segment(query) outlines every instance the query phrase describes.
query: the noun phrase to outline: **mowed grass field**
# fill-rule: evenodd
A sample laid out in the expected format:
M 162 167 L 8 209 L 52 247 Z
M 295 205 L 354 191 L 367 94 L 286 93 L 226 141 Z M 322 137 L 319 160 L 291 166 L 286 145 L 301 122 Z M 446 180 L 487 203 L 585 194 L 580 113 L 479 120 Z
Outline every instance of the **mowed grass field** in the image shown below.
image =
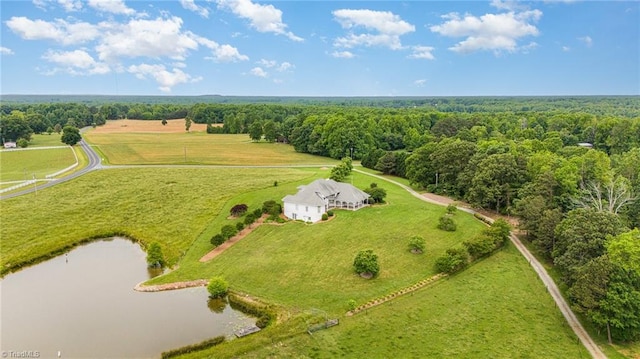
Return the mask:
M 283 225 L 262 225 L 242 240 L 208 263 L 202 264 L 196 260 L 213 248 L 208 239 L 225 224 L 235 224 L 236 220 L 225 219 L 229 212 L 222 211 L 223 220 L 199 239 L 193 247 L 199 251 L 186 255 L 178 270 L 151 282 L 156 283 L 207 278 L 217 275 L 224 275 L 233 289 L 245 292 L 288 307 L 299 308 L 319 308 L 335 315 L 342 314 L 347 310 L 347 303 L 351 298 L 360 304 L 412 284 L 435 274 L 434 261 L 448 249 L 477 234 L 485 226 L 466 213 L 458 213 L 454 216 L 459 228 L 457 232 L 447 232 L 436 229 L 438 218 L 445 213 L 445 208 L 429 204 L 415 198 L 399 187 L 384 183 L 378 185 L 388 191 L 388 204 L 375 206 L 356 211 L 336 210 L 336 217 L 330 221 L 309 225 L 299 222 L 289 222 Z M 353 272 L 352 263 L 357 252 L 364 249 L 373 249 L 379 257 L 381 272 L 375 280 L 365 281 Z M 408 247 L 409 238 L 414 235 L 423 236 L 427 241 L 426 254 L 416 255 L 409 252 Z M 356 173 L 353 177 L 355 186 L 366 189 L 372 181 L 371 177 Z M 293 184 L 286 187 L 282 195 L 297 192 Z M 230 200 L 228 204 L 247 203 L 241 198 Z
M 351 317 L 339 316 L 340 324 L 327 330 L 316 331 L 312 336 L 306 333 L 307 327 L 304 322 L 298 323 L 286 333 L 278 333 L 278 327 L 266 330 L 263 338 L 256 336 L 239 339 L 208 350 L 182 356 L 179 358 L 336 358 L 517 358 L 590 358 L 589 354 L 581 345 L 556 308 L 543 285 L 514 247 L 509 244 L 505 249 L 478 263 L 461 273 L 415 292 Z
M 88 131 L 84 136 L 106 159 L 109 164 L 186 164 L 239 165 L 299 165 L 336 164 L 337 160 L 295 152 L 292 146 L 283 144 L 260 142 L 252 142 L 247 134 L 234 135 L 208 134 L 203 130 L 198 131 L 192 127 L 191 132 L 185 132 L 183 119 L 169 121 L 173 131 L 164 128 L 159 121 L 146 121 L 118 120 L 109 122 L 105 125 Z
M 125 234 L 146 244 L 156 241 L 162 244 L 164 253 L 170 264 L 174 264 L 213 218 L 217 217 L 228 199 L 246 191 L 273 186 L 274 179 L 281 182 L 296 181 L 315 175 L 313 171 L 300 169 L 235 169 L 218 168 L 169 169 L 111 169 L 92 172 L 72 181 L 32 194 L 2 201 L 0 208 L 0 263 L 3 273 L 13 266 L 43 258 L 90 238 L 109 236 L 119 233 Z
M 0 151 L 0 182 L 10 181 L 31 180 L 35 174 L 36 178 L 41 179 L 48 175 L 68 167 L 75 163 L 75 159 L 72 148 L 61 148 L 49 149 L 8 151 L 4 150 Z

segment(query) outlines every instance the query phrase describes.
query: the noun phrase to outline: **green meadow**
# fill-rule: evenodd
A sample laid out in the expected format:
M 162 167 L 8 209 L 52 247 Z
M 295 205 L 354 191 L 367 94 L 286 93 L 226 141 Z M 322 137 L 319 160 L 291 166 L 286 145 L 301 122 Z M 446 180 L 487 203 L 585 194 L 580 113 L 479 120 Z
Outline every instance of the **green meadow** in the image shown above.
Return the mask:
M 505 249 L 478 263 L 461 273 L 351 317 L 339 316 L 340 325 L 308 335 L 306 322 L 301 321 L 281 330 L 268 328 L 263 339 L 257 336 L 238 339 L 214 348 L 179 358 L 332 358 L 336 357 L 359 358 L 589 358 L 588 352 L 583 348 L 556 308 L 543 285 L 514 247 L 509 245 Z
M 72 148 L 56 148 L 54 149 L 31 150 L 9 151 L 0 151 L 0 165 L 2 169 L 0 172 L 0 182 L 27 180 L 32 179 L 34 175 L 39 179 L 68 167 L 75 163 L 75 159 Z

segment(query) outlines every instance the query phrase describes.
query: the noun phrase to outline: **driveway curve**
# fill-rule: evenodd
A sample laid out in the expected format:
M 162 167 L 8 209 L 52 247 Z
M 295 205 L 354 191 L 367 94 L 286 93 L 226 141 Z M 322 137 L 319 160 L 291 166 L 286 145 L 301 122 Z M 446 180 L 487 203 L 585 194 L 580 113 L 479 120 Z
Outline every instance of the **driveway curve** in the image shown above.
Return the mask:
M 559 289 L 553 280 L 548 274 L 541 263 L 530 252 L 515 235 L 511 234 L 510 237 L 511 241 L 520 252 L 528 261 L 544 284 L 559 309 L 578 338 L 594 359 L 606 359 L 607 357 L 589 335 L 579 321 L 564 298 L 561 294 Z M 390 179 L 363 171 L 354 168 L 353 171 L 380 179 L 397 185 L 409 192 L 415 197 L 426 202 L 438 205 L 445 206 L 451 203 L 449 200 L 437 200 L 437 197 L 427 198 L 406 185 Z M 460 208 L 458 209 L 474 215 L 478 212 L 468 208 Z M 493 223 L 493 219 L 483 215 L 483 216 Z

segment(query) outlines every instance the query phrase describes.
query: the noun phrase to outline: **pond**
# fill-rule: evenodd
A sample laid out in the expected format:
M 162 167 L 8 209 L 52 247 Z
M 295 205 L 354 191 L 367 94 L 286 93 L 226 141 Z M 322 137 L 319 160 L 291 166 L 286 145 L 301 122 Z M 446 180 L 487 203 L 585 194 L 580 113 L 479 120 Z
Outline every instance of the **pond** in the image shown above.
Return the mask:
M 152 293 L 143 293 L 132 290 L 136 284 L 149 278 L 144 253 L 137 244 L 122 238 L 100 241 L 79 247 L 66 254 L 7 276 L 0 282 L 1 314 L 1 349 L 4 353 L 38 352 L 41 358 L 57 357 L 68 358 L 140 358 L 159 357 L 161 352 L 202 341 L 220 335 L 231 336 L 234 330 L 253 324 L 255 319 L 231 308 L 225 303 L 208 301 L 207 289 L 203 287 Z

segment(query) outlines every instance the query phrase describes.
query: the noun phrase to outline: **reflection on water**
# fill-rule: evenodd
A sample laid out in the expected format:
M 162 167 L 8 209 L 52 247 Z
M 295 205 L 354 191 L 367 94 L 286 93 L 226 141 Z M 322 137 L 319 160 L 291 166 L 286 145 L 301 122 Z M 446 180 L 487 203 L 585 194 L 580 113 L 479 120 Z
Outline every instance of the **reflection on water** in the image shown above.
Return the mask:
M 137 244 L 122 238 L 92 243 L 40 264 L 10 275 L 0 281 L 1 351 L 38 351 L 42 358 L 57 357 L 59 350 L 62 358 L 125 358 L 157 357 L 163 351 L 198 342 L 220 335 L 231 335 L 234 330 L 255 322 L 251 318 L 230 308 L 225 300 L 209 300 L 204 287 L 154 293 L 140 293 L 132 290 L 136 284 L 149 278 L 144 253 Z

